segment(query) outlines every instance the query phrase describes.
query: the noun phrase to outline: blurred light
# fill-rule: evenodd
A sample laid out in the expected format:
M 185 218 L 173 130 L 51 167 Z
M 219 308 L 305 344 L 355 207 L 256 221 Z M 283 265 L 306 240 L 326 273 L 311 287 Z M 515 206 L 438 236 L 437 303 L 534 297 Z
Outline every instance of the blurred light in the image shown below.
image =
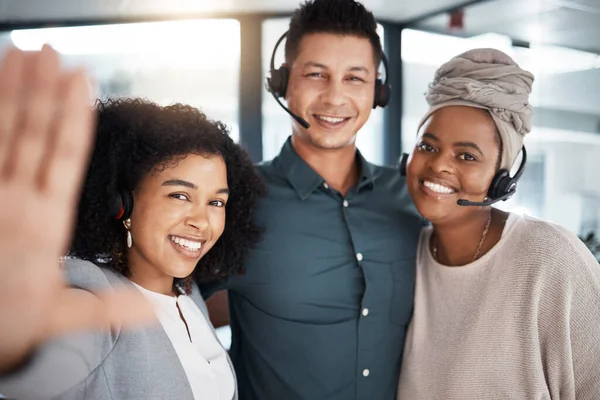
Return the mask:
M 402 55 L 402 61 L 409 63 L 423 64 L 438 67 L 449 60 L 453 57 L 468 50 L 476 48 L 496 48 L 512 56 L 512 41 L 506 36 L 495 34 L 486 34 L 466 39 L 449 35 L 439 34 L 410 29 L 404 29 L 402 33 L 401 43 Z
M 564 47 L 532 43 L 529 48 L 515 48 L 515 58 L 521 66 L 535 74 L 556 74 L 580 71 L 598 68 L 600 67 L 600 55 L 593 53 L 572 49 Z
M 507 36 L 491 33 L 465 38 L 410 29 L 404 29 L 402 35 L 402 58 L 404 62 L 428 65 L 438 67 L 457 55 L 474 48 L 494 48 L 504 52 L 510 56 L 523 68 L 530 71 L 536 75 L 541 74 L 556 74 L 600 68 L 600 55 L 593 53 L 575 50 L 564 47 L 532 43 L 529 48 L 517 47 L 512 47 L 512 40 Z
M 188 63 L 223 64 L 223 60 L 216 60 L 215 54 L 221 57 L 233 57 L 237 52 L 221 52 L 225 48 L 240 48 L 240 30 L 238 21 L 231 19 L 199 19 L 191 20 L 124 24 L 15 30 L 11 32 L 11 40 L 17 48 L 27 51 L 39 50 L 44 44 L 48 44 L 61 53 L 67 55 L 137 54 L 152 56 L 166 63 L 172 64 L 180 62 Z

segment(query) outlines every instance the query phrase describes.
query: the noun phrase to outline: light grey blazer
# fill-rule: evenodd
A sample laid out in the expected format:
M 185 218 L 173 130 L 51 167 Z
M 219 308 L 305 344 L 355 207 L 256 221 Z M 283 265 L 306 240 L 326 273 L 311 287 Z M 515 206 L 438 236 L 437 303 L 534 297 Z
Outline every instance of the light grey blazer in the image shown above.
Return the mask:
M 176 352 L 163 328 L 159 324 L 149 329 L 127 330 L 114 333 L 105 332 L 79 333 L 61 337 L 46 344 L 35 353 L 26 365 L 10 374 L 0 377 L 0 392 L 9 399 L 32 400 L 50 399 L 73 400 L 194 400 L 191 387 Z M 70 259 L 65 261 L 69 284 L 86 290 L 105 289 L 122 284 L 134 286 L 129 280 L 119 274 L 86 261 Z M 194 283 L 191 297 L 201 310 L 210 324 L 206 307 L 198 288 Z M 235 380 L 235 374 L 231 361 L 228 356 L 229 363 Z M 237 400 L 237 382 L 233 399 Z

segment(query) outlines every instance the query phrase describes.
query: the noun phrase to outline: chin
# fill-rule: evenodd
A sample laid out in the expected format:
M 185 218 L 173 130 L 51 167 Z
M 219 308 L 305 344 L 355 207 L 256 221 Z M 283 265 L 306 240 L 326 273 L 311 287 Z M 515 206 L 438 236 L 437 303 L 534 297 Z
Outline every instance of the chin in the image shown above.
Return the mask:
M 341 149 L 346 147 L 351 146 L 355 143 L 354 137 L 350 134 L 340 133 L 324 133 L 317 136 L 311 136 L 310 139 L 313 144 L 317 147 L 325 149 Z
M 196 267 L 196 263 L 194 263 L 190 265 L 187 264 L 183 265 L 171 265 L 168 273 L 173 277 L 182 279 L 187 277 L 192 274 Z
M 432 223 L 446 219 L 451 216 L 453 212 L 452 205 L 421 198 L 416 198 L 414 202 L 416 208 L 419 213 L 423 218 Z

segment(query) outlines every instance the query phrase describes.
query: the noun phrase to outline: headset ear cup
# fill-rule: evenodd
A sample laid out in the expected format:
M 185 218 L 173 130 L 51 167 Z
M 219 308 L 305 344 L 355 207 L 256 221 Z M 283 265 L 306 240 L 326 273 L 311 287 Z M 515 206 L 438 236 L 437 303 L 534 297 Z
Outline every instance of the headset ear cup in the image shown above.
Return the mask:
M 381 79 L 377 79 L 375 85 L 375 90 L 373 110 L 378 106 L 383 108 L 388 104 L 391 94 L 391 88 L 388 84 L 384 84 Z
M 280 89 L 278 94 L 280 98 L 285 98 L 286 96 L 289 78 L 289 68 L 285 65 L 284 65 L 279 69 L 280 73 Z
M 133 197 L 130 191 L 126 190 L 118 190 L 113 196 L 111 200 L 110 209 L 110 215 L 118 221 L 122 221 L 130 217 L 133 207 Z
M 128 190 L 121 190 L 121 195 L 123 199 L 124 209 L 124 213 L 122 217 L 123 220 L 127 219 L 130 217 L 133 210 L 133 198 L 132 193 Z
M 286 94 L 287 90 L 287 86 L 289 74 L 289 70 L 287 66 L 283 65 L 279 68 L 271 71 L 270 76 L 267 80 L 268 88 L 271 93 L 280 98 L 284 98 Z
M 488 192 L 488 197 L 491 199 L 495 199 L 504 195 L 510 190 L 510 184 L 512 180 L 509 171 L 505 169 L 500 169 L 496 174 L 493 179 Z
M 381 79 L 377 79 L 375 83 L 373 109 L 374 109 L 380 104 L 381 98 L 381 93 L 382 83 Z
M 402 154 L 398 167 L 401 176 L 406 176 L 407 161 L 408 161 L 409 154 L 405 153 Z
M 120 191 L 116 191 L 111 197 L 109 207 L 109 215 L 113 218 L 120 220 L 124 212 L 124 206 L 122 198 Z

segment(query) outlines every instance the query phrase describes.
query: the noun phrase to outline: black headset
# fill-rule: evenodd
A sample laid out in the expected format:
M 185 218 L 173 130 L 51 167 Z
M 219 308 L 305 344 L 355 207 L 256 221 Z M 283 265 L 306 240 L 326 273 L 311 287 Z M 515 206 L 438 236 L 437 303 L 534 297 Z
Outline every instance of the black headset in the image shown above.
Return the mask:
M 289 75 L 289 68 L 285 63 L 280 67 L 276 69 L 274 65 L 275 54 L 280 44 L 287 35 L 287 30 L 279 39 L 274 47 L 270 62 L 270 76 L 266 78 L 266 88 L 276 99 L 285 97 L 287 90 Z M 380 107 L 385 107 L 389 102 L 391 95 L 391 87 L 388 82 L 388 61 L 384 53 L 382 51 L 382 61 L 384 66 L 385 76 L 385 81 L 382 81 L 379 77 L 376 81 L 375 86 L 375 92 L 373 108 Z
M 131 191 L 124 189 L 118 189 L 111 197 L 111 201 L 109 207 L 109 212 L 111 217 L 119 221 L 124 221 L 130 217 L 133 209 L 133 197 Z
M 522 158 L 518 169 L 513 177 L 510 176 L 510 171 L 506 169 L 500 169 L 495 175 L 488 190 L 487 200 L 480 202 L 474 202 L 460 198 L 457 202 L 458 205 L 467 206 L 486 206 L 501 201 L 507 201 L 516 191 L 518 181 L 522 176 L 524 172 L 527 160 L 527 155 L 525 147 L 524 145 L 522 148 Z M 405 153 L 401 156 L 398 166 L 401 175 L 406 177 L 406 170 L 409 154 Z

